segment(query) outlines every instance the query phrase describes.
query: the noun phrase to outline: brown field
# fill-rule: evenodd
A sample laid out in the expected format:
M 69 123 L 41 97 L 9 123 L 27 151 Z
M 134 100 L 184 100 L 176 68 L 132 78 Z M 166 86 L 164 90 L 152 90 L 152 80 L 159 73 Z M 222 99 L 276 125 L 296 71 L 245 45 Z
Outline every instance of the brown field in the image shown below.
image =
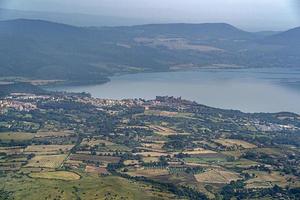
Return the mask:
M 100 167 L 91 166 L 87 165 L 85 169 L 85 172 L 90 173 L 106 174 L 110 174 L 107 170 L 106 168 Z
M 63 162 L 65 159 L 67 155 L 40 155 L 32 158 L 25 167 L 29 167 L 46 168 L 56 168 L 60 167 Z
M 210 183 L 223 184 L 227 184 L 231 182 L 231 181 L 235 181 L 243 178 L 237 173 L 229 171 L 218 170 L 216 169 L 212 169 L 203 173 L 194 175 L 196 179 L 199 183 Z
M 29 176 L 32 178 L 52 179 L 61 180 L 69 181 L 78 180 L 80 179 L 80 176 L 77 174 L 72 172 L 64 171 L 55 171 L 51 172 L 45 172 L 31 173 Z
M 34 138 L 34 134 L 33 133 L 17 132 L 3 132 L 5 133 L 0 133 L 0 140 L 6 141 L 15 140 L 17 141 L 30 140 Z
M 257 148 L 257 146 L 255 145 L 242 140 L 225 139 L 219 139 L 217 140 L 213 140 L 217 143 L 223 145 L 221 146 L 229 147 L 240 146 L 246 149 Z
M 246 181 L 246 188 L 270 188 L 276 185 L 283 187 L 287 185 L 287 179 L 278 172 L 271 172 L 271 173 L 259 171 L 245 171 L 250 174 L 255 174 L 255 178 L 249 179 L 251 180 Z
M 153 177 L 165 175 L 168 175 L 169 173 L 167 169 L 138 169 L 136 170 L 130 171 L 125 174 L 127 174 L 131 176 L 136 176 Z
M 73 134 L 72 132 L 68 131 L 56 131 L 58 132 L 54 131 L 39 131 L 35 136 L 36 138 L 51 137 L 67 137 Z
M 118 163 L 120 159 L 120 157 L 104 156 L 93 155 L 79 154 L 73 154 L 70 156 L 70 160 L 75 160 L 85 162 L 95 162 L 93 163 L 99 162 L 104 165 L 107 165 L 109 163 Z
M 25 150 L 26 153 L 31 153 L 40 154 L 38 153 L 45 154 L 57 154 L 62 152 L 66 152 L 65 153 L 71 150 L 74 146 L 75 145 L 30 145 L 32 146 L 28 146 Z

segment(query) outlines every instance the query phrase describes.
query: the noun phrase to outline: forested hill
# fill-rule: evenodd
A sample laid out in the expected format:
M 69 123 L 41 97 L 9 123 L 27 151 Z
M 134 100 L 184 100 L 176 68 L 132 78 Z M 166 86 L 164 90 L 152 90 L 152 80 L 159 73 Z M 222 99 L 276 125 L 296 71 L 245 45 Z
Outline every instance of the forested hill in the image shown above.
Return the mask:
M 123 27 L 105 27 L 101 28 L 91 27 L 78 27 L 39 20 L 17 19 L 19 20 L 0 21 L 0 76 L 19 76 L 40 79 L 51 79 L 84 82 L 91 82 L 96 81 L 101 82 L 108 81 L 107 77 L 115 74 L 126 73 L 133 73 L 147 71 L 163 71 L 214 66 L 273 67 L 286 67 L 297 66 L 300 57 L 297 53 L 299 49 L 299 42 L 293 42 L 298 40 L 299 28 L 278 34 L 265 36 L 264 34 L 250 33 L 224 23 L 208 24 L 157 24 Z M 292 44 L 294 48 L 289 48 Z

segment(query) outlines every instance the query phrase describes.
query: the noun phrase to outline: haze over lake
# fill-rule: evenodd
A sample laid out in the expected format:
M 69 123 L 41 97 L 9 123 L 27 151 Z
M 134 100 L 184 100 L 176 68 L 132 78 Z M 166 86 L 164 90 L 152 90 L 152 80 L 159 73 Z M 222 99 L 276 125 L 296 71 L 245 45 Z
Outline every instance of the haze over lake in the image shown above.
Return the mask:
M 264 69 L 209 69 L 193 71 L 181 72 L 147 73 L 116 76 L 111 78 L 111 82 L 105 84 L 99 85 L 60 87 L 51 88 L 51 90 L 55 90 L 73 92 L 86 92 L 91 93 L 93 97 L 104 98 L 120 99 L 131 98 L 139 98 L 152 99 L 159 95 L 180 96 L 185 99 L 193 100 L 199 103 L 215 107 L 229 109 L 237 109 L 246 112 L 274 112 L 287 111 L 300 113 L 300 69 L 292 69 L 286 70 L 282 68 L 270 69 L 262 68 Z

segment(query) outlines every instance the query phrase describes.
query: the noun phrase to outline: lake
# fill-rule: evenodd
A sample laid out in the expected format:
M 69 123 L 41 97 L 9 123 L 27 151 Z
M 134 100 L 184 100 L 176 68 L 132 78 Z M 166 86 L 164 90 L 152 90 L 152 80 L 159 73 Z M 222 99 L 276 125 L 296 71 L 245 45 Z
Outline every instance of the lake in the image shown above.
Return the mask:
M 262 68 L 258 69 L 205 69 L 194 71 L 180 72 L 146 73 L 126 75 L 112 77 L 109 83 L 98 85 L 58 87 L 51 88 L 51 90 L 75 92 L 86 92 L 91 93 L 93 97 L 118 99 L 131 98 L 137 98 L 152 99 L 159 95 L 180 96 L 185 99 L 192 100 L 205 105 L 221 108 L 230 109 L 237 109 L 246 112 L 274 112 L 287 111 L 300 113 L 300 69 L 292 68 L 294 69 L 273 68 L 271 69 Z

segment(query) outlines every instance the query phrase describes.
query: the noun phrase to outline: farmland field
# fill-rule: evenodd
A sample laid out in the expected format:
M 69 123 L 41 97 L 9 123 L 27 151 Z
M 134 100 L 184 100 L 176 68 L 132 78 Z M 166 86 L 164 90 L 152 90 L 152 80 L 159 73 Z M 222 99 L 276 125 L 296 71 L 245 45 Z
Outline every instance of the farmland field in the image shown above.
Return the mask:
M 256 148 L 257 146 L 255 145 L 242 140 L 225 139 L 217 139 L 219 140 L 215 140 L 215 142 L 220 144 L 226 147 L 229 147 L 240 146 L 246 149 Z
M 66 180 L 66 181 L 79 180 L 80 178 L 81 177 L 77 174 L 73 172 L 63 171 L 55 171 L 53 172 L 47 172 L 31 173 L 29 176 L 33 178 L 40 178 L 49 179 Z
M 83 146 L 87 146 L 91 148 L 96 147 L 99 152 L 108 151 L 128 151 L 131 149 L 123 145 L 114 143 L 110 141 L 101 139 L 94 138 L 88 139 L 84 139 L 81 143 L 80 145 Z
M 92 162 L 96 163 L 98 162 L 103 164 L 106 165 L 109 163 L 115 163 L 119 162 L 120 158 L 121 157 L 105 156 L 90 155 L 82 154 L 73 154 L 70 156 L 70 160 L 73 160 L 87 162 Z
M 33 133 L 17 132 L 3 132 L 5 133 L 0 133 L 0 140 L 6 141 L 11 140 L 21 141 L 24 140 L 31 140 L 34 136 L 34 134 Z
M 241 179 L 242 179 L 240 175 L 234 172 L 219 170 L 215 170 L 215 169 L 213 170 L 209 170 L 203 173 L 195 175 L 196 180 L 201 183 L 212 183 L 227 184 L 231 182 L 231 181 L 235 181 Z
M 247 171 L 247 173 L 256 175 L 255 176 L 255 177 L 247 181 L 246 182 L 247 185 L 245 186 L 248 188 L 271 188 L 275 185 L 283 186 L 283 187 L 287 185 L 287 179 L 286 177 L 281 175 L 277 172 L 267 173 L 269 172 L 251 171 Z
M 211 150 L 207 150 L 200 148 L 197 149 L 184 151 L 182 153 L 190 155 L 205 154 L 216 154 L 217 152 Z
M 94 146 L 102 144 L 110 146 L 110 145 L 114 145 L 115 144 L 111 142 L 106 140 L 97 139 L 91 138 L 93 139 L 84 139 L 81 144 L 82 145 Z
M 167 169 L 137 169 L 139 170 L 135 170 L 127 172 L 128 175 L 133 176 L 137 176 L 152 177 L 166 175 L 170 174 L 169 173 Z
M 61 155 L 39 155 L 34 157 L 30 160 L 26 166 L 27 167 L 48 168 L 56 168 L 60 167 L 60 166 L 65 159 L 67 155 L 63 155 L 65 154 Z
M 126 160 L 122 163 L 124 163 L 124 165 L 132 165 L 139 164 L 139 161 L 137 160 Z
M 72 132 L 66 131 L 40 131 L 34 136 L 38 138 L 49 137 L 64 137 L 72 135 Z
M 205 163 L 216 163 L 225 162 L 227 161 L 226 157 L 214 156 L 206 155 L 208 156 L 196 157 L 190 157 L 184 158 L 184 161 L 188 163 L 197 163 L 195 164 L 200 163 L 198 164 Z
M 25 152 L 32 153 L 40 153 L 51 154 L 55 154 L 63 152 L 67 152 L 68 151 L 74 147 L 74 145 L 30 145 L 32 146 L 28 146 L 25 150 Z
M 167 153 L 153 152 L 138 152 L 140 153 L 135 153 L 135 155 L 140 155 L 144 157 L 155 157 L 166 156 L 171 155 Z
M 142 157 L 143 162 L 148 163 L 154 162 L 158 162 L 159 161 L 159 157 L 152 157 L 144 156 L 146 157 Z
M 184 117 L 188 118 L 193 116 L 192 115 L 191 113 L 173 112 L 167 111 L 153 110 L 147 110 L 143 113 L 146 115 L 164 116 L 165 117 L 179 117 L 186 118 Z

